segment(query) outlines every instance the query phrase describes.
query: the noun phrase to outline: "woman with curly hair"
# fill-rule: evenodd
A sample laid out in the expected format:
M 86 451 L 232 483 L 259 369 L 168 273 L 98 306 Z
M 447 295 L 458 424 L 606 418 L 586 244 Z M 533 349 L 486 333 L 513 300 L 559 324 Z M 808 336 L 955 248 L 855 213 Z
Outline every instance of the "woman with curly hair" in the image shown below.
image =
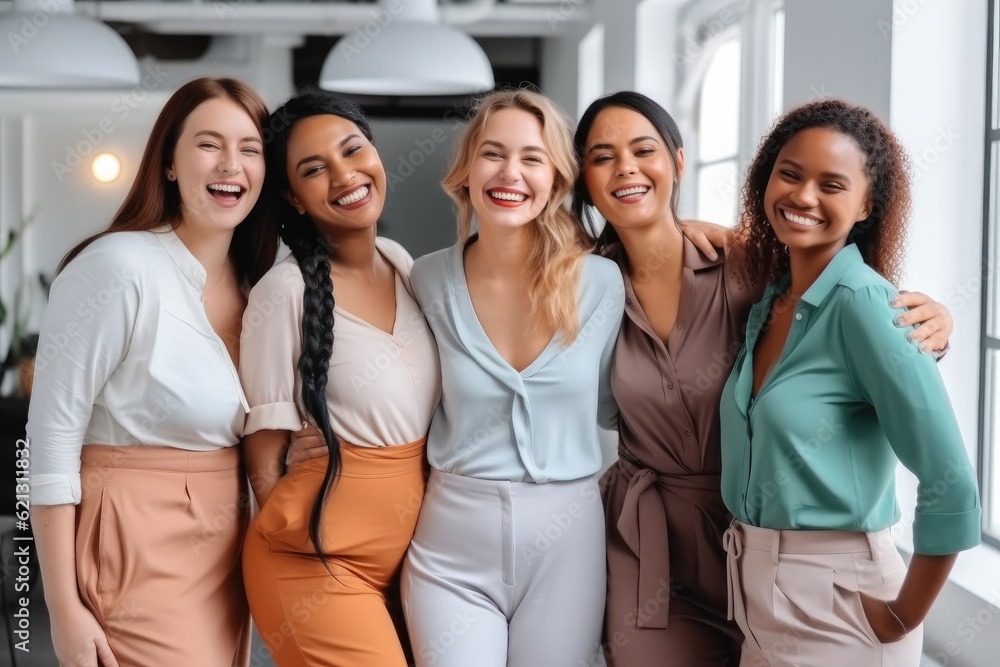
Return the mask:
M 243 321 L 240 373 L 250 407 L 243 448 L 252 486 L 261 510 L 248 531 L 243 554 L 246 592 L 257 628 L 280 667 L 404 667 L 408 662 L 397 632 L 402 630 L 398 601 L 398 573 L 415 524 L 425 484 L 424 438 L 440 393 L 439 361 L 432 335 L 411 293 L 409 275 L 412 259 L 398 243 L 376 236 L 376 225 L 385 203 L 387 179 L 366 118 L 356 104 L 332 94 L 309 90 L 291 98 L 271 114 L 266 148 L 269 165 L 266 189 L 279 235 L 292 251 L 253 287 Z M 291 436 L 306 423 L 314 425 L 320 433 L 324 456 L 307 459 L 281 478 L 277 464 Z
M 666 654 L 676 666 L 700 667 L 736 665 L 743 640 L 739 627 L 727 618 L 726 559 L 721 540 L 731 520 L 720 493 L 719 396 L 742 344 L 748 312 L 761 291 L 747 284 L 742 247 L 737 244 L 718 254 L 710 244 L 704 249 L 694 224 L 679 229 L 676 207 L 685 158 L 679 129 L 664 108 L 640 93 L 625 90 L 596 100 L 581 117 L 575 140 L 582 167 L 574 204 L 581 222 L 596 239 L 598 252 L 617 261 L 626 286 L 625 315 L 616 348 L 611 384 L 619 409 L 618 459 L 603 478 L 607 525 L 608 596 L 603 647 L 610 666 L 633 667 L 661 664 Z M 920 323 L 921 344 L 933 348 L 946 343 L 950 328 L 947 309 L 914 292 L 903 300 L 914 309 L 902 316 Z M 604 220 L 592 218 L 592 205 Z M 884 315 L 889 324 L 897 314 Z
M 403 570 L 403 603 L 417 665 L 499 667 L 504 665 L 570 667 L 593 663 L 598 649 L 605 598 L 604 519 L 595 475 L 602 467 L 597 424 L 612 425 L 616 412 L 608 376 L 624 304 L 621 276 L 612 262 L 589 254 L 593 243 L 575 223 L 567 205 L 577 174 L 568 120 L 549 100 L 531 91 L 499 91 L 482 100 L 458 147 L 456 160 L 442 183 L 459 208 L 459 244 L 416 260 L 410 280 L 439 345 L 442 370 L 442 401 L 432 421 L 426 450 L 431 467 L 427 493 Z M 479 233 L 471 233 L 474 216 Z
M 751 289 L 767 289 L 750 313 L 745 343 L 721 397 L 722 494 L 734 521 L 726 536 L 731 609 L 745 637 L 741 664 L 797 665 L 918 665 L 921 651 L 922 621 L 947 578 L 958 552 L 979 543 L 981 513 L 977 485 L 948 396 L 932 357 L 914 353 L 906 332 L 891 323 L 910 203 L 907 159 L 897 139 L 871 112 L 836 100 L 801 106 L 782 117 L 762 143 L 745 182 L 740 228 Z M 919 478 L 912 561 L 907 569 L 888 530 L 900 517 L 894 485 L 896 462 L 901 462 Z

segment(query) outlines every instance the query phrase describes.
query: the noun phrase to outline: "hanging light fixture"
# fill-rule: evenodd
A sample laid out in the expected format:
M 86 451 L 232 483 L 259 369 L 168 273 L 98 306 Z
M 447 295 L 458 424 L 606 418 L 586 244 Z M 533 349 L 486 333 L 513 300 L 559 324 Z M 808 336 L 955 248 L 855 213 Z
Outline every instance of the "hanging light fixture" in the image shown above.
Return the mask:
M 0 87 L 13 88 L 110 88 L 136 86 L 140 80 L 140 70 L 135 56 L 123 38 L 103 22 L 73 13 L 73 0 L 14 0 L 14 11 L 0 15 L 0 34 L 7 43 L 0 51 Z
M 427 95 L 456 95 L 476 93 L 492 89 L 495 84 L 489 59 L 478 44 L 467 34 L 440 23 L 436 0 L 382 0 L 372 20 L 356 27 L 341 38 L 327 56 L 321 71 L 319 85 L 325 89 L 354 94 L 406 96 Z

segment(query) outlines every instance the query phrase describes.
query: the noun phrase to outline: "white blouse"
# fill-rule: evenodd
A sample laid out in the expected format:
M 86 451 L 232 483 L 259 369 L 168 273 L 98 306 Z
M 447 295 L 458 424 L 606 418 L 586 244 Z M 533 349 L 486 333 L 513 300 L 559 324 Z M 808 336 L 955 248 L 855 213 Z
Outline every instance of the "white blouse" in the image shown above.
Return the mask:
M 355 445 L 375 447 L 405 444 L 424 437 L 440 396 L 440 370 L 437 348 L 426 321 L 411 294 L 408 277 L 413 260 L 397 242 L 378 237 L 376 247 L 396 270 L 396 315 L 391 335 L 336 306 L 334 313 L 334 341 L 326 392 L 329 418 L 336 437 Z M 295 431 L 302 428 L 303 421 L 312 421 L 304 407 L 298 362 L 301 351 L 301 328 L 304 282 L 296 260 L 291 255 L 271 269 L 252 290 L 244 316 L 241 343 L 240 375 L 251 407 L 245 430 L 247 434 L 266 429 Z
M 83 444 L 164 446 L 193 451 L 209 451 L 238 444 L 248 408 L 235 367 L 223 342 L 211 327 L 200 298 L 206 281 L 205 269 L 173 231 L 167 225 L 154 231 L 115 233 L 93 241 L 54 279 L 41 329 L 27 427 L 32 450 L 31 501 L 37 505 L 80 503 L 80 457 Z

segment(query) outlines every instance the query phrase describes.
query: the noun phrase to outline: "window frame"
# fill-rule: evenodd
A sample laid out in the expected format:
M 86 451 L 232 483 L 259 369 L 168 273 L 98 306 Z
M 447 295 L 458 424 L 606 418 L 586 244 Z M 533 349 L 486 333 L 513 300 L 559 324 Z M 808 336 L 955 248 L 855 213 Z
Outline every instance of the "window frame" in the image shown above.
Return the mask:
M 1000 276 L 996 275 L 993 264 L 1000 260 L 1000 256 L 994 256 L 993 249 L 1000 246 L 1000 185 L 995 184 L 1000 177 L 1000 166 L 994 158 L 994 144 L 1000 145 L 1000 92 L 997 79 L 1000 74 L 997 69 L 1000 58 L 1000 7 L 997 0 L 988 0 L 985 137 L 983 204 L 983 239 L 981 269 L 981 327 L 978 471 L 980 491 L 984 498 L 983 541 L 995 547 L 1000 547 L 1000 532 L 993 534 L 986 529 L 1000 518 L 988 515 L 993 495 L 1000 493 L 1000 478 L 993 478 L 988 469 L 994 466 L 991 458 L 1000 456 L 1000 441 L 994 441 L 992 435 L 998 428 L 996 423 L 991 423 L 990 408 L 1000 387 L 992 384 L 988 368 L 988 358 L 991 352 L 1000 352 L 1000 338 L 991 336 L 990 326 L 991 300 L 996 304 L 1000 299 Z M 998 420 L 1000 416 L 993 415 L 992 420 Z M 993 313 L 995 319 L 1000 313 Z
M 681 62 L 675 104 L 678 112 L 675 116 L 681 131 L 689 164 L 682 186 L 681 215 L 695 215 L 698 198 L 698 168 L 709 165 L 698 160 L 698 104 L 705 75 L 718 47 L 732 38 L 734 31 L 739 35 L 741 61 L 737 166 L 737 190 L 741 184 L 741 178 L 755 155 L 760 139 L 766 132 L 774 119 L 783 109 L 774 109 L 776 57 L 774 13 L 784 8 L 785 0 L 693 0 L 682 7 L 678 15 L 678 43 L 680 47 L 693 43 L 701 50 L 693 60 Z M 724 26 L 699 44 L 697 38 L 699 31 L 713 21 Z M 736 20 L 726 21 L 726 12 L 737 12 Z

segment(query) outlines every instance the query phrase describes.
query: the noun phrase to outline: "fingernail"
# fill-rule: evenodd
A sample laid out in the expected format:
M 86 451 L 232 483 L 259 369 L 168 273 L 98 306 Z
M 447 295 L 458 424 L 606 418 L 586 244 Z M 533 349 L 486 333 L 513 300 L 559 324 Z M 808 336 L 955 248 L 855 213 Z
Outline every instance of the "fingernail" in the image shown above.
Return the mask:
M 914 342 L 914 337 L 912 332 L 906 334 L 906 337 L 909 342 L 912 343 Z
M 890 306 L 894 308 L 900 308 L 901 306 L 898 298 L 894 297 L 890 302 Z
M 902 315 L 896 315 L 893 320 L 894 324 L 898 327 L 904 326 L 904 322 L 903 317 Z

